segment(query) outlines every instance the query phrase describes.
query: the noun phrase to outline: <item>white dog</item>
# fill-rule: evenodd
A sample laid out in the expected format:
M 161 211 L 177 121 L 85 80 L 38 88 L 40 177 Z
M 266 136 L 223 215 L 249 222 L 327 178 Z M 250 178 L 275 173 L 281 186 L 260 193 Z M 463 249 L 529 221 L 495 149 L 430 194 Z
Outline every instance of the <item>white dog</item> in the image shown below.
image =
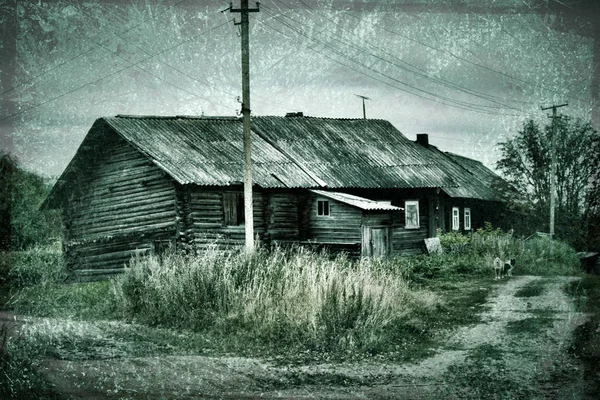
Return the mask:
M 495 273 L 495 279 L 501 279 L 504 274 L 509 277 L 512 277 L 512 271 L 514 267 L 515 263 L 515 259 L 502 260 L 498 257 L 496 257 L 493 262 L 494 269 Z

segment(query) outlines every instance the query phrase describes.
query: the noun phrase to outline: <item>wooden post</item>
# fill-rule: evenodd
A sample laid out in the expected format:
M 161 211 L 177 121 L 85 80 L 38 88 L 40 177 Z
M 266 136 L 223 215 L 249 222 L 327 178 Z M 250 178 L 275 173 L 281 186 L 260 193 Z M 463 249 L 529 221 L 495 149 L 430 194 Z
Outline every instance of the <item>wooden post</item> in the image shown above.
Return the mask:
M 542 107 L 542 110 L 552 109 L 552 116 L 549 117 L 552 118 L 552 129 L 550 145 L 551 159 L 550 184 L 550 221 L 549 232 L 552 240 L 554 239 L 555 227 L 555 203 L 556 169 L 555 143 L 556 129 L 557 108 L 569 105 L 567 103 L 559 105 L 555 105 L 548 107 Z
M 239 12 L 241 16 L 241 48 L 242 74 L 242 92 L 243 135 L 244 157 L 244 198 L 245 232 L 245 242 L 246 252 L 251 255 L 254 251 L 254 236 L 253 213 L 252 178 L 251 143 L 250 95 L 249 48 L 249 20 L 248 16 L 249 12 L 258 12 L 259 8 L 253 9 L 248 9 L 248 0 L 241 0 L 241 9 L 236 9 L 230 8 L 231 12 Z

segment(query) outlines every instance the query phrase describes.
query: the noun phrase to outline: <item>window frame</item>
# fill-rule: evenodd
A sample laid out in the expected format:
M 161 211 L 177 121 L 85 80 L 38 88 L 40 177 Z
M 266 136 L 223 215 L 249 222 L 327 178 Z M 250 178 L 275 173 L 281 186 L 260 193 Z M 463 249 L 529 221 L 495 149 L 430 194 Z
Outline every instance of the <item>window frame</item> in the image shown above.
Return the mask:
M 464 225 L 463 229 L 466 230 L 470 230 L 471 228 L 471 211 L 470 207 L 465 207 L 463 210 L 463 215 Z
M 242 192 L 223 192 L 222 196 L 223 218 L 223 222 L 224 226 L 245 226 L 245 220 L 244 197 Z M 228 206 L 232 207 L 232 212 L 228 212 L 227 209 Z
M 420 227 L 420 218 L 419 201 L 417 200 L 405 200 L 404 204 L 405 220 L 405 229 L 419 229 Z M 416 224 L 409 224 L 408 215 L 408 210 L 410 206 L 416 206 Z
M 317 217 L 322 218 L 326 218 L 331 217 L 331 205 L 330 200 L 322 199 L 317 199 L 316 206 L 316 213 Z
M 452 230 L 456 231 L 460 230 L 460 208 L 458 207 L 452 207 L 452 215 L 451 213 L 452 218 L 451 222 Z

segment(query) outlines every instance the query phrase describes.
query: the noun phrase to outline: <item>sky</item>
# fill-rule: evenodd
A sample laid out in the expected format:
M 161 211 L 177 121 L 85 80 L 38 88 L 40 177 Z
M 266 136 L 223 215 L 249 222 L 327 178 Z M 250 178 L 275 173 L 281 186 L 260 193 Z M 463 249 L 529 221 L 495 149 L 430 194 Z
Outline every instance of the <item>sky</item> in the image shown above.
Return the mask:
M 597 122 L 600 55 L 600 2 L 583 0 L 263 0 L 259 12 L 250 14 L 251 103 L 252 115 L 282 115 L 300 111 L 309 116 L 340 118 L 362 118 L 362 99 L 356 95 L 366 96 L 366 118 L 386 119 L 412 141 L 418 133 L 428 133 L 433 146 L 479 160 L 492 169 L 500 155 L 497 143 L 515 135 L 528 118 L 548 124 L 548 112 L 540 107 L 568 103 L 558 113 Z M 0 0 L 0 101 L 0 151 L 10 151 L 29 170 L 54 178 L 62 173 L 96 118 L 117 115 L 236 115 L 240 112 L 241 78 L 239 26 L 239 14 L 228 12 L 229 0 L 42 0 L 34 1 Z

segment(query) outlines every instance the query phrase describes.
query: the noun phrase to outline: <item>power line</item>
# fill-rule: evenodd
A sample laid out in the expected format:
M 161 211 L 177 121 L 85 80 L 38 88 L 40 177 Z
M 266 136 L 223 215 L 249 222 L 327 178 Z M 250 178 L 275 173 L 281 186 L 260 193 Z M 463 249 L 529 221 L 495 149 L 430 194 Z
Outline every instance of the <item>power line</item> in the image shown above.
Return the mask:
M 275 14 L 271 14 L 274 15 L 274 19 L 310 40 L 317 42 L 331 49 L 335 53 L 342 57 L 347 59 L 352 62 L 374 72 L 384 76 L 401 84 L 410 87 L 415 90 L 440 98 L 452 103 L 459 104 L 465 107 L 468 107 L 482 111 L 486 108 L 494 108 L 492 107 L 453 99 L 422 89 L 390 76 L 372 67 L 366 65 L 348 56 L 344 53 L 338 50 L 329 44 L 313 37 L 309 37 L 297 28 L 280 19 Z M 373 78 L 371 75 L 365 74 L 367 76 Z M 356 71 L 364 74 L 363 71 Z M 326 54 L 325 57 L 329 58 Z M 492 114 L 498 114 L 497 112 Z
M 143 59 L 128 66 L 112 72 L 97 79 L 77 87 L 65 93 L 56 96 L 52 98 L 19 111 L 7 116 L 0 118 L 0 122 L 32 110 L 73 93 L 91 85 L 95 84 L 107 78 L 138 65 L 143 62 L 169 51 L 191 40 L 191 39 L 219 28 L 227 24 L 228 23 L 221 23 L 199 34 L 189 38 L 182 42 L 174 46 L 172 46 L 149 57 Z M 199 98 L 203 98 L 195 94 L 189 93 Z M 142 69 L 146 73 L 152 74 L 147 71 Z M 172 84 L 171 85 L 178 87 Z M 178 89 L 185 90 L 180 88 Z M 206 99 L 205 100 L 210 101 Z
M 402 34 L 396 31 L 383 27 L 378 27 L 386 32 L 390 33 L 423 46 L 439 52 L 445 53 L 459 60 L 494 73 L 519 82 L 527 84 L 528 86 L 535 87 L 540 86 L 540 87 L 553 93 L 562 95 L 564 94 L 559 91 L 542 84 L 536 84 L 495 69 L 460 56 L 449 50 L 441 49 L 421 41 Z M 361 18 L 350 13 L 345 14 L 360 21 L 375 26 L 372 22 Z M 570 98 L 578 101 L 582 103 L 586 103 L 588 102 L 573 96 L 567 96 Z
M 487 114 L 495 115 L 518 116 L 515 114 L 501 114 L 497 112 L 491 112 L 484 109 L 486 106 L 456 100 L 422 89 L 393 77 L 364 64 L 352 58 L 325 42 L 308 36 L 302 31 L 277 17 L 275 13 L 268 13 L 277 21 L 291 30 L 305 37 L 326 47 L 334 53 L 348 60 L 353 63 L 383 76 L 388 79 L 417 91 L 433 96 L 434 98 L 429 98 L 402 88 L 374 76 L 368 74 L 358 69 L 343 63 L 331 57 L 326 53 L 319 51 L 312 47 L 306 47 L 339 64 L 345 67 L 353 70 L 372 79 L 379 81 L 387 85 L 414 95 L 425 99 L 431 101 L 461 109 Z M 284 33 L 263 21 L 263 24 L 267 26 L 271 29 L 282 34 Z M 436 100 L 435 98 L 443 99 L 444 101 Z
M 368 55 L 397 67 L 408 71 L 431 81 L 445 86 L 483 99 L 517 111 L 521 111 L 516 108 L 500 102 L 503 101 L 508 101 L 521 102 L 519 101 L 502 98 L 478 91 L 473 89 L 469 89 L 442 78 L 432 76 L 424 70 L 415 65 L 403 60 L 386 50 L 359 37 L 353 32 L 346 29 L 332 19 L 319 12 L 324 18 L 330 21 L 344 31 L 358 38 L 368 44 L 372 47 L 396 60 L 405 66 L 400 65 L 366 50 L 349 41 L 345 41 L 345 45 L 353 47 Z M 318 13 L 318 11 L 303 1 L 299 1 L 313 11 Z M 338 36 L 334 36 L 334 39 L 342 43 L 342 41 Z M 280 0 L 275 0 L 280 3 L 286 5 Z M 292 18 L 284 15 L 287 18 Z
M 70 58 L 63 62 L 58 64 L 27 80 L 0 93 L 0 95 L 6 94 L 38 79 L 59 68 L 89 53 L 97 48 L 97 45 L 89 49 Z M 143 25 L 147 21 L 143 21 L 127 29 L 119 34 L 123 35 Z M 175 7 L 189 0 L 182 0 L 171 7 Z M 111 39 L 104 41 L 105 45 L 113 39 Z
M 217 104 L 212 101 L 191 92 L 176 85 L 137 65 L 136 66 L 137 68 L 158 79 L 176 88 L 194 96 L 207 101 L 215 105 L 220 105 L 226 108 L 232 108 L 220 102 Z M 158 59 L 159 62 L 194 81 L 203 85 L 210 87 L 208 83 L 203 82 L 183 71 L 162 60 Z M 130 44 L 151 58 L 155 57 L 140 46 L 129 41 L 120 34 L 115 32 L 111 32 L 116 36 L 126 43 Z M 88 39 L 98 46 L 104 49 L 119 58 L 133 65 L 133 63 L 112 50 L 101 43 L 99 43 L 88 37 Z M 95 18 L 84 12 L 84 15 L 93 20 L 95 20 Z M 226 21 L 228 24 L 230 21 Z

